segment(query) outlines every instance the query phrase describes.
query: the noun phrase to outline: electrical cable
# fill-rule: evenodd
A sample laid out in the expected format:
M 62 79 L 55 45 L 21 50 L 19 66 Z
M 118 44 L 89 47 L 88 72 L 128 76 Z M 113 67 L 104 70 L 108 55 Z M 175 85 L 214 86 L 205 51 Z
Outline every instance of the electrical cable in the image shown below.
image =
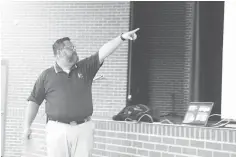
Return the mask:
M 222 119 L 216 123 L 209 126 L 210 127 L 218 128 L 219 127 L 223 127 L 230 123 L 231 121 L 232 120 Z M 221 116 L 221 114 L 213 114 L 209 116 L 209 118 L 213 116 Z M 228 121 L 224 123 L 221 123 L 225 121 Z

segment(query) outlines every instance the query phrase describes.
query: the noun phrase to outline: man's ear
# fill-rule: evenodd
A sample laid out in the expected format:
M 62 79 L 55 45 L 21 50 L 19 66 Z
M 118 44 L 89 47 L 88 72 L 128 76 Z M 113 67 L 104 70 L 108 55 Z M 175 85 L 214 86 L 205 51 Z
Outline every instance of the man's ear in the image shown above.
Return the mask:
M 55 56 L 56 59 L 57 57 L 57 60 L 60 56 L 61 53 L 58 49 L 57 52 Z
M 58 58 L 60 57 L 61 53 L 60 49 L 59 51 L 58 49 L 55 57 Z

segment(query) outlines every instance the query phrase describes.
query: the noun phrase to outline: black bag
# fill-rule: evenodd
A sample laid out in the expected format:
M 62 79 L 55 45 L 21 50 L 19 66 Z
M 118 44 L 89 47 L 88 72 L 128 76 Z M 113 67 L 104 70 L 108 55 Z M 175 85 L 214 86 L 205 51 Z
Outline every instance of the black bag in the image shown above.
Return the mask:
M 153 123 L 153 117 L 151 115 L 151 111 L 147 106 L 142 104 L 137 104 L 139 105 L 133 105 L 124 107 L 117 115 L 113 116 L 113 120 L 120 121 L 131 121 L 142 122 L 146 122 Z

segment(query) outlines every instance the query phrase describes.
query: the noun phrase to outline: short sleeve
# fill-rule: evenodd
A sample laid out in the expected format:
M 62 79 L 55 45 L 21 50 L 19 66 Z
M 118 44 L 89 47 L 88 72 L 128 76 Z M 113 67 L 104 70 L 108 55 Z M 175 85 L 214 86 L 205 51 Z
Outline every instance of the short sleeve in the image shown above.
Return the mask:
M 81 62 L 79 63 L 83 64 L 83 68 L 86 68 L 83 70 L 85 70 L 87 77 L 91 80 L 93 79 L 101 66 L 102 66 L 103 62 L 101 64 L 99 58 L 99 54 L 97 51 L 95 54 L 91 55 L 91 56 L 86 58 Z
M 27 100 L 30 101 L 32 101 L 39 105 L 41 105 L 41 104 L 45 98 L 46 93 L 45 95 L 44 80 L 44 73 L 42 73 L 38 78 L 35 83 L 32 91 L 31 92 L 31 93 Z

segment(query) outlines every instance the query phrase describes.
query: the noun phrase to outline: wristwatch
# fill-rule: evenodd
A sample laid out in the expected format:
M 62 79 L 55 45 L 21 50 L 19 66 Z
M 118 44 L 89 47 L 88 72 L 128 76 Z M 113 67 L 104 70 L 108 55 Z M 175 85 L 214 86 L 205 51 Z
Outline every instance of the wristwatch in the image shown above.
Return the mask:
M 122 41 L 125 41 L 126 39 L 122 37 L 123 33 L 121 33 L 120 37 Z

